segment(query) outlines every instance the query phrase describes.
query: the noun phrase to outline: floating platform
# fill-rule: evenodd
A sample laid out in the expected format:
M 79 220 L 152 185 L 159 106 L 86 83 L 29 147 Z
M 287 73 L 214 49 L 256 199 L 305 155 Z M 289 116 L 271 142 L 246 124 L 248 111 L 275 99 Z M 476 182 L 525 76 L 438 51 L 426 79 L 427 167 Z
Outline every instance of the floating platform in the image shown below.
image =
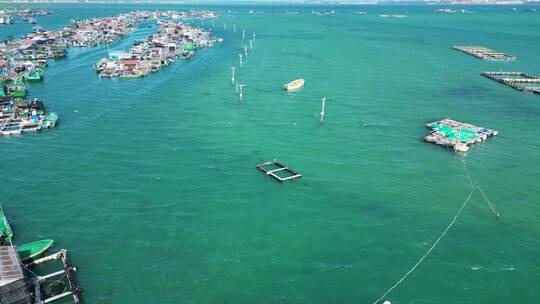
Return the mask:
M 77 268 L 72 266 L 68 258 L 67 251 L 68 250 L 62 249 L 58 252 L 34 261 L 25 265 L 27 267 L 38 265 L 51 261 L 60 260 L 62 264 L 62 270 L 57 271 L 43 276 L 38 276 L 32 279 L 34 286 L 34 297 L 37 303 L 49 303 L 67 297 L 71 295 L 74 304 L 83 304 L 82 294 L 83 290 L 78 286 L 75 275 Z M 67 282 L 66 290 L 62 293 L 46 298 L 44 296 L 41 291 L 42 285 L 48 280 L 60 276 L 65 277 Z
M 453 46 L 453 49 L 473 56 L 484 60 L 501 61 L 513 61 L 517 59 L 517 57 L 513 56 L 500 52 L 485 47 L 479 46 Z
M 526 73 L 522 72 L 485 72 L 481 74 L 481 75 L 501 83 L 505 84 L 515 89 L 525 92 L 532 92 L 540 95 L 540 77 Z
M 282 182 L 302 177 L 302 174 L 276 161 L 267 162 L 260 164 L 256 166 L 257 169 L 263 172 L 268 176 L 270 176 L 277 180 L 277 181 Z
M 424 138 L 424 141 L 429 142 L 448 147 L 452 147 L 455 151 L 464 152 L 468 151 L 469 145 L 485 141 L 489 137 L 498 135 L 498 131 L 475 126 L 471 124 L 464 123 L 449 119 L 445 119 L 427 124 L 426 127 L 431 129 L 430 133 Z

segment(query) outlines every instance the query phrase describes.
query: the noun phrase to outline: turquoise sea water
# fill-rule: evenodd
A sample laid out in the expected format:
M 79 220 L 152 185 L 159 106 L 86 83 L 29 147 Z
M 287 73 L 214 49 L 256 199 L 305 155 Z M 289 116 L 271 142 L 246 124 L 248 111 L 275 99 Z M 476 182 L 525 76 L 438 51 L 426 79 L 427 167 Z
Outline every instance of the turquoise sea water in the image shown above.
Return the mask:
M 216 10 L 233 10 L 234 19 L 223 12 L 216 24 L 216 35 L 226 40 L 221 44 L 198 52 L 191 62 L 180 62 L 139 81 L 99 80 L 91 65 L 107 54 L 107 47 L 70 50 L 69 58 L 50 63 L 42 83 L 29 85 L 30 96 L 44 100 L 46 107 L 59 113 L 60 123 L 55 130 L 13 138 L 0 138 L 0 202 L 11 218 L 19 245 L 40 238 L 55 238 L 55 249 L 67 248 L 79 270 L 78 277 L 88 303 L 372 303 L 419 260 L 451 220 L 471 190 L 464 162 L 473 180 L 479 182 L 502 218 L 497 221 L 477 191 L 451 230 L 421 266 L 387 297 L 393 303 L 535 303 L 540 296 L 540 214 L 538 184 L 540 180 L 540 96 L 525 94 L 479 76 L 482 71 L 502 69 L 540 74 L 540 13 L 510 12 L 507 7 L 467 7 L 474 14 L 433 14 L 434 6 L 382 6 L 338 7 L 339 15 L 315 16 L 310 12 L 331 7 L 221 6 Z M 426 123 L 447 117 L 498 130 L 499 135 L 461 155 L 422 141 Z M 136 9 L 184 9 L 178 6 L 76 5 L 50 5 L 56 15 L 37 18 L 46 29 L 60 28 L 72 18 L 111 15 Z M 257 35 L 255 47 L 237 76 L 246 85 L 242 105 L 230 84 L 230 67 L 238 64 L 238 55 L 247 43 L 240 38 L 241 28 Z M 304 174 L 303 179 L 280 184 L 255 170 L 255 165 L 275 158 Z M 479 44 L 520 57 L 516 62 L 488 62 L 451 50 L 452 45 Z M 32 28 L 25 23 L 0 28 L 1 38 L 21 35 Z M 143 27 L 110 49 L 124 49 L 153 30 Z M 296 93 L 285 93 L 280 86 L 302 76 L 307 85 Z M 327 96 L 325 125 L 319 126 L 320 97 Z M 378 18 L 378 14 L 408 13 L 409 19 Z M 298 15 L 283 15 L 285 9 L 299 11 Z M 368 11 L 368 15 L 353 15 L 351 11 Z M 265 14 L 248 14 L 252 7 Z M 238 33 L 231 33 L 232 23 L 237 25 Z

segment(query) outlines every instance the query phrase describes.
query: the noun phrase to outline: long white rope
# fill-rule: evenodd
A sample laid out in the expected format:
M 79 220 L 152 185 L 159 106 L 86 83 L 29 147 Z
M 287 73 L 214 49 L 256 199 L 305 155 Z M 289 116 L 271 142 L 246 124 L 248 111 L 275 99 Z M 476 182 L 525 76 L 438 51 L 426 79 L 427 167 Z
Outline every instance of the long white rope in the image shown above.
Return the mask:
M 442 233 L 429 249 L 411 269 L 404 275 L 390 288 L 380 297 L 375 301 L 374 300 L 373 304 L 377 304 L 382 300 L 393 290 L 397 287 L 417 268 L 428 256 L 435 248 L 442 239 L 452 227 L 455 223 L 459 216 L 470 200 L 475 190 L 474 187 L 469 194 L 467 198 L 450 223 L 444 230 Z
M 467 205 L 471 198 L 476 188 L 475 188 L 471 178 L 468 172 L 465 162 L 463 162 L 467 173 L 467 176 L 471 184 L 472 189 L 463 204 L 457 212 L 454 217 L 450 223 L 429 249 L 411 269 L 407 272 L 391 287 L 376 300 L 371 304 L 376 304 L 383 300 L 386 296 L 396 288 L 424 261 L 435 248 L 442 239 L 453 226 L 457 220 L 461 213 Z

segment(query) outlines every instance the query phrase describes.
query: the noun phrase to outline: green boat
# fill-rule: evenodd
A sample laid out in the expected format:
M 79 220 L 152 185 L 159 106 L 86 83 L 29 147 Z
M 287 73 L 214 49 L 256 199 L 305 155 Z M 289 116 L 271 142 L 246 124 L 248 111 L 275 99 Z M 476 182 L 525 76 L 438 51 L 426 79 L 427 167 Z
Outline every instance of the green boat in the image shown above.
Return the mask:
M 26 88 L 24 84 L 20 82 L 14 82 L 11 84 L 6 85 L 6 92 L 8 96 L 15 97 L 25 97 L 26 95 Z
M 17 247 L 17 252 L 18 252 L 22 262 L 25 262 L 37 258 L 52 246 L 55 240 L 48 239 L 40 240 Z
M 38 68 L 33 71 L 31 75 L 30 73 L 27 78 L 30 81 L 38 81 L 42 79 L 43 71 L 43 70 Z
M 48 112 L 42 122 L 43 127 L 48 128 L 54 128 L 57 122 L 58 118 L 58 114 L 55 112 Z
M 12 239 L 13 237 L 13 233 L 8 220 L 4 213 L 2 208 L 0 206 L 0 234 L 2 234 L 4 239 L 0 238 L 1 242 L 0 245 L 11 244 Z
M 123 79 L 136 79 L 144 77 L 144 74 L 140 73 L 130 74 L 128 73 L 127 73 L 120 75 L 120 78 Z

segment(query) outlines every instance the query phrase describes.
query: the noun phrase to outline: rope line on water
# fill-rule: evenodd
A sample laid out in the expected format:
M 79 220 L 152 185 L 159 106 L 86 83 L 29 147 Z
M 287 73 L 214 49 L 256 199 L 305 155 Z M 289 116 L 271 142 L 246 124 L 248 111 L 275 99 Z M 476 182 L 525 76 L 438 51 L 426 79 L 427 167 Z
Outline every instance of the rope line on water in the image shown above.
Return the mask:
M 469 202 L 472 196 L 476 189 L 468 170 L 468 169 L 464 160 L 463 164 L 469 181 L 471 185 L 471 191 L 464 202 L 455 215 L 447 227 L 443 231 L 442 233 L 427 251 L 410 270 L 403 275 L 396 283 L 385 292 L 376 300 L 371 304 L 376 304 L 383 300 L 386 296 L 401 284 L 413 271 L 417 269 L 420 265 L 429 255 L 435 248 L 442 239 L 453 226 L 462 212 Z
M 371 304 L 376 304 L 383 300 L 386 296 L 403 282 L 428 256 L 435 248 L 442 239 L 452 227 L 470 200 L 476 188 L 473 188 L 467 197 L 467 198 L 450 223 L 429 249 L 411 269 L 404 275 L 390 288 L 384 293 L 375 301 Z
M 495 209 L 492 205 L 491 203 L 484 192 L 481 188 L 478 182 L 477 181 L 476 186 L 481 193 L 486 202 L 497 219 L 498 220 L 500 219 L 500 215 Z

